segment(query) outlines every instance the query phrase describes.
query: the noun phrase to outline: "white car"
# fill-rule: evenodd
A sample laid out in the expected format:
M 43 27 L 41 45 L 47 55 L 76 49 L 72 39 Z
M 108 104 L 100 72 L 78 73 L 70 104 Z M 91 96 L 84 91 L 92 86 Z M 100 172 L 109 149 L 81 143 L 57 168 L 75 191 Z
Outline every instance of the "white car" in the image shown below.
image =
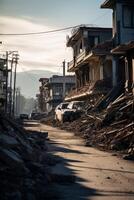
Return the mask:
M 61 122 L 63 122 L 67 119 L 65 119 L 65 114 L 68 109 L 69 108 L 67 108 L 69 103 L 67 102 L 63 103 L 62 103 L 57 106 L 55 110 L 55 119 Z
M 62 103 L 56 107 L 55 112 L 55 119 L 63 123 L 63 122 L 68 121 L 72 121 L 80 117 L 82 113 L 84 104 L 84 101 L 74 101 L 70 102 Z

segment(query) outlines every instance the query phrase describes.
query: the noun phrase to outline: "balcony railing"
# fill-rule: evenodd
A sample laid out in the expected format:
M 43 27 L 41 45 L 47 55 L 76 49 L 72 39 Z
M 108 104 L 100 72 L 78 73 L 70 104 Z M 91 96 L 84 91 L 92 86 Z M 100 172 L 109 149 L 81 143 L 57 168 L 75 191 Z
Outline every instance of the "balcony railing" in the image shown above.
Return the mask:
M 70 61 L 68 64 L 68 71 L 72 71 L 73 68 L 77 67 L 78 64 L 83 61 L 86 55 L 86 50 L 85 49 L 79 54 L 78 55 L 75 59 L 74 57 L 74 60 Z
M 69 62 L 68 65 L 68 69 L 66 70 L 70 71 L 75 65 L 75 61 L 73 60 Z
M 77 64 L 81 62 L 84 58 L 85 56 L 85 52 L 87 51 L 83 50 L 76 58 L 76 62 Z

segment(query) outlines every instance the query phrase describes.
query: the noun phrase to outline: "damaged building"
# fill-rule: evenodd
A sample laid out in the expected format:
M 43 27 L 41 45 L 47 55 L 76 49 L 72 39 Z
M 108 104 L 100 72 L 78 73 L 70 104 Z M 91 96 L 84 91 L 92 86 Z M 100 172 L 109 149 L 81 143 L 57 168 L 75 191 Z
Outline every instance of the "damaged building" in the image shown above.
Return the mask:
M 67 38 L 67 47 L 72 47 L 73 51 L 73 60 L 68 63 L 68 72 L 75 72 L 76 78 L 76 90 L 71 93 L 66 97 L 66 101 L 75 100 L 91 99 L 91 101 L 97 103 L 99 107 L 106 108 L 110 102 L 114 100 L 122 93 L 126 91 L 134 93 L 134 28 L 134 2 L 127 0 L 106 0 L 101 6 L 101 8 L 109 9 L 113 9 L 113 25 L 112 29 L 108 28 L 88 27 L 80 27 L 74 30 L 73 31 L 72 36 Z M 97 102 L 98 98 L 100 100 Z M 104 100 L 101 102 L 102 98 Z
M 40 91 L 40 95 L 38 96 L 40 108 L 40 110 L 44 112 L 47 111 L 49 112 L 50 111 L 54 108 L 60 103 L 64 100 L 64 98 L 75 86 L 75 76 L 70 75 L 64 76 L 53 75 L 53 76 L 48 79 L 46 78 L 41 78 L 39 81 L 41 82 Z
M 67 47 L 72 47 L 73 51 L 73 59 L 72 61 L 68 63 L 68 72 L 75 72 L 76 78 L 76 90 L 69 94 L 66 98 L 67 101 L 74 100 L 81 100 L 87 98 L 85 97 L 89 98 L 89 96 L 94 96 L 94 100 L 95 102 L 97 97 L 98 99 L 98 95 L 102 94 L 106 94 L 112 86 L 112 57 L 110 51 L 112 47 L 112 43 L 111 39 L 112 35 L 112 29 L 110 28 L 88 27 L 80 27 L 77 29 L 73 30 L 72 36 L 69 38 L 68 36 L 67 43 Z
M 46 99 L 48 94 L 48 93 L 46 89 L 45 90 L 45 86 L 49 79 L 47 78 L 40 78 L 39 81 L 41 85 L 40 84 L 39 91 L 40 93 L 37 95 L 36 96 L 38 99 L 39 110 L 43 112 L 45 112 L 47 110 L 46 105 L 45 97 Z
M 134 78 L 134 2 L 129 0 L 106 0 L 101 6 L 101 8 L 108 9 L 112 9 L 113 11 L 113 31 L 112 35 L 113 39 L 113 47 L 111 51 L 112 55 L 112 59 L 113 77 L 113 84 L 118 86 L 121 82 L 126 91 L 131 91 L 133 90 Z

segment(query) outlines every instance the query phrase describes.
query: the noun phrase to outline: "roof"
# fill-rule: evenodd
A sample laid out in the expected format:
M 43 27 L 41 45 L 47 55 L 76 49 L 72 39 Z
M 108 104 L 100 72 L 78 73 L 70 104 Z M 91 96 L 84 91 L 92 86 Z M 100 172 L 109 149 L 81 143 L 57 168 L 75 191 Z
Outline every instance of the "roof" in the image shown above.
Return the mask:
M 103 8 L 113 9 L 115 4 L 116 3 L 120 3 L 130 5 L 134 5 L 134 1 L 132 0 L 105 0 L 104 3 L 102 3 L 100 7 Z
M 46 87 L 57 84 L 63 84 L 65 80 L 66 85 L 67 84 L 75 85 L 76 80 L 75 79 L 75 75 L 68 75 L 64 77 L 64 76 L 53 75 L 53 76 L 49 78 L 49 79 L 45 84 Z
M 125 44 L 122 44 L 111 50 L 113 51 L 110 51 L 114 54 L 125 54 L 126 52 L 131 50 L 134 49 L 134 41 L 131 41 Z
M 41 78 L 40 77 L 39 82 L 45 81 L 48 81 L 50 79 L 46 78 Z
M 102 32 L 107 31 L 111 31 L 111 28 L 99 27 L 90 27 L 82 26 L 78 28 L 73 30 L 72 36 L 67 38 L 67 44 L 66 42 L 67 47 L 71 47 L 73 43 L 74 44 L 77 40 L 78 42 L 78 40 L 81 36 L 85 30 L 88 31 L 92 32 L 93 31 L 97 31 L 95 32 L 100 31 L 104 31 Z
M 105 0 L 104 3 L 102 3 L 100 7 L 103 8 L 113 8 L 113 4 L 114 5 L 116 0 Z

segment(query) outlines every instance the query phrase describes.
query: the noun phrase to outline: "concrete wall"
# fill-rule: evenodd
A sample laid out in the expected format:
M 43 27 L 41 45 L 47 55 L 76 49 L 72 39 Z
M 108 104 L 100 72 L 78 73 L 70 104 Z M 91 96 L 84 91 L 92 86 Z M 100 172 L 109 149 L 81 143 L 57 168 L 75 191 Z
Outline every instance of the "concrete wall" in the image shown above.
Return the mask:
M 117 3 L 115 9 L 113 13 L 114 17 L 113 24 L 113 36 L 115 39 L 117 45 L 120 44 L 126 43 L 130 41 L 134 40 L 134 28 L 129 28 L 123 27 L 123 5 L 125 5 L 121 3 Z M 134 6 L 133 2 L 132 0 L 132 3 Z
M 111 78 L 112 80 L 112 58 L 110 59 L 106 59 L 104 63 L 103 70 L 103 74 L 104 78 L 103 76 L 104 79 Z
M 112 37 L 112 30 L 107 30 L 105 29 L 101 30 L 97 29 L 99 30 L 84 30 L 81 36 L 75 43 L 72 48 L 73 48 L 73 56 L 75 56 L 75 57 L 79 55 L 80 53 L 86 49 L 90 48 L 91 43 L 89 42 L 91 42 L 89 37 L 92 36 L 93 36 L 99 37 L 99 39 L 98 43 L 101 43 L 107 40 L 110 40 Z
M 99 36 L 99 43 L 103 43 L 104 41 L 109 40 L 112 38 L 112 31 L 106 31 L 100 30 L 102 31 L 95 31 L 89 32 L 89 36 Z M 89 42 L 90 42 L 90 41 L 89 40 Z

